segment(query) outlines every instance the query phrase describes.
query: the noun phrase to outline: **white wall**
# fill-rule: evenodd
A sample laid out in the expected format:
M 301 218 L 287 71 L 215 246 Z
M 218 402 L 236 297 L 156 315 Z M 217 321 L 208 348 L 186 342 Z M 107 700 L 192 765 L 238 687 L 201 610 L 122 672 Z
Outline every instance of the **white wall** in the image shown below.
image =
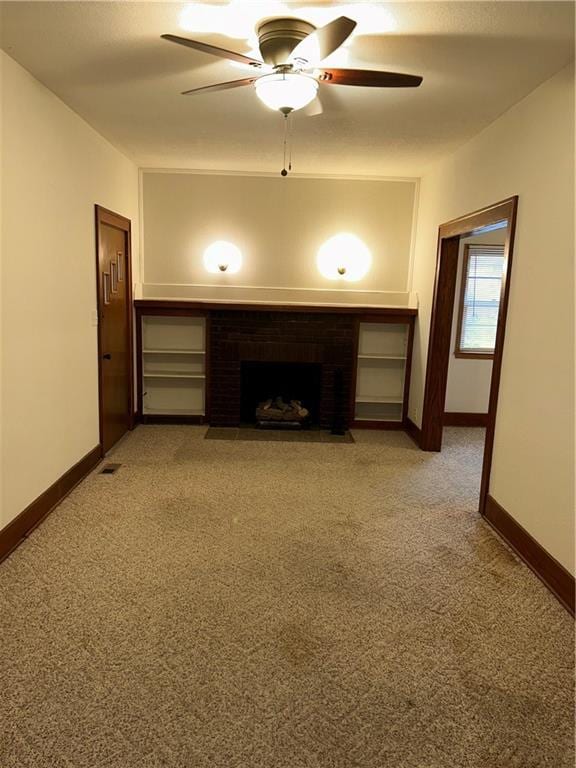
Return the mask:
M 138 173 L 135 166 L 13 60 L 0 51 L 2 82 L 2 233 L 1 329 L 2 435 L 3 449 L 0 527 L 6 524 L 98 443 L 97 358 L 97 328 L 92 325 L 92 312 L 96 309 L 94 207 L 95 202 L 129 217 L 133 223 L 133 252 L 138 254 Z M 138 261 L 135 257 L 136 281 Z
M 490 494 L 564 566 L 574 573 L 574 449 L 573 442 L 574 416 L 573 362 L 574 358 L 573 309 L 574 293 L 574 70 L 569 66 L 550 79 L 450 157 L 434 167 L 422 178 L 415 250 L 414 289 L 421 297 L 412 373 L 410 417 L 421 425 L 423 393 L 433 284 L 435 271 L 438 225 L 518 193 L 519 199 L 517 230 L 492 471 Z
M 144 269 L 143 297 L 193 298 L 200 299 L 324 303 L 406 304 L 416 183 L 412 181 L 379 181 L 211 175 L 148 172 L 143 174 Z M 316 268 L 316 254 L 323 241 L 342 231 L 353 232 L 367 244 L 373 254 L 373 265 L 366 277 L 357 283 L 328 280 Z M 214 240 L 230 240 L 241 249 L 244 259 L 242 270 L 235 275 L 207 273 L 201 259 L 205 248 Z
M 455 357 L 456 344 L 458 329 L 458 318 L 465 244 L 505 244 L 506 228 L 460 239 L 458 259 L 457 285 L 453 312 L 450 351 L 445 407 L 445 412 L 471 413 L 484 414 L 488 413 L 492 368 L 492 360 Z

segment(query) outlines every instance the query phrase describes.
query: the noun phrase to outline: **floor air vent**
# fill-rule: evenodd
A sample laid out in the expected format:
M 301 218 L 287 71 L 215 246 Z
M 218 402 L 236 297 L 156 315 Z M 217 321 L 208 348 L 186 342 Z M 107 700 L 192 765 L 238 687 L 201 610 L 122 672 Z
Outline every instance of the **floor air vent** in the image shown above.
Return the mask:
M 105 474 L 107 475 L 116 473 L 116 471 L 120 468 L 121 464 L 113 463 L 108 463 L 101 469 L 99 473 L 101 474 Z

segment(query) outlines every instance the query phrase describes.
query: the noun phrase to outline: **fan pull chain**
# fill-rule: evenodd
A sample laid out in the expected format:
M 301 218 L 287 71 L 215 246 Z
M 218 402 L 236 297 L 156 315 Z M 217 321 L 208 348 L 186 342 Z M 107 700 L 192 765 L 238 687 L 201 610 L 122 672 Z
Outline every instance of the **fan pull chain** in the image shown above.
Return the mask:
M 288 172 L 292 170 L 292 121 L 290 118 L 291 112 L 284 112 L 284 131 L 283 154 L 283 168 L 280 174 L 284 177 L 288 176 Z M 286 162 L 288 156 L 288 169 L 286 169 Z
M 287 176 L 288 172 L 286 169 L 287 145 L 288 133 L 288 114 L 284 113 L 284 130 L 283 153 L 283 167 L 280 174 L 284 177 Z
M 289 161 L 288 170 L 291 171 L 292 169 L 292 158 L 293 136 L 293 121 L 290 114 L 289 118 L 289 122 L 288 126 L 289 132 L 288 140 L 289 154 Z

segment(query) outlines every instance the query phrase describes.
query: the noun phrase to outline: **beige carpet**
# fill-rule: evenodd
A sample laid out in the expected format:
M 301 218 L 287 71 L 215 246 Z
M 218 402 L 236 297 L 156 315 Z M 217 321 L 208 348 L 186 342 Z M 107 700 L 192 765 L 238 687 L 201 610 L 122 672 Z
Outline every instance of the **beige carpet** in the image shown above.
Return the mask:
M 343 434 L 332 434 L 329 430 L 319 429 L 282 429 L 260 428 L 247 426 L 238 428 L 226 428 L 212 427 L 208 428 L 205 435 L 205 439 L 234 440 L 246 441 L 277 442 L 338 443 L 354 443 L 353 435 L 348 430 Z
M 139 427 L 110 457 L 123 465 L 115 475 L 92 475 L 0 568 L 0 766 L 6 768 L 530 768 L 572 766 L 572 625 L 569 616 L 526 567 L 516 560 L 476 515 L 482 431 L 447 429 L 446 449 L 439 455 L 420 453 L 403 433 L 355 432 L 355 445 L 205 441 L 203 427 Z

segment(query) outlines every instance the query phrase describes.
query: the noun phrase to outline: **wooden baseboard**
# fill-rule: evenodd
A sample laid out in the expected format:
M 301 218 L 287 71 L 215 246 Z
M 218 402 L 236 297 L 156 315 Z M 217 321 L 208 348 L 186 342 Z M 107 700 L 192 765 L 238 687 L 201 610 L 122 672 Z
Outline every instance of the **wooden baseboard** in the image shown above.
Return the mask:
M 548 588 L 573 616 L 575 612 L 575 578 L 557 561 L 494 499 L 488 494 L 483 514 L 484 518 L 491 526 L 509 545 Z
M 206 416 L 166 415 L 142 415 L 140 419 L 140 423 L 145 424 L 154 424 L 159 425 L 163 424 L 184 425 L 199 425 L 206 424 Z
M 443 426 L 470 427 L 486 427 L 488 423 L 488 413 L 477 413 L 455 412 L 445 412 L 443 416 Z
M 413 421 L 410 418 L 406 417 L 403 423 L 404 428 L 406 432 L 409 436 L 420 449 L 421 446 L 421 429 L 415 425 Z
M 389 430 L 400 430 L 404 429 L 404 425 L 402 421 L 389 421 L 367 420 L 353 420 L 350 425 L 350 429 L 366 429 Z
M 99 462 L 102 457 L 102 450 L 99 444 L 87 454 L 38 497 L 4 528 L 0 532 L 0 561 L 9 555 L 42 521 L 89 473 Z

